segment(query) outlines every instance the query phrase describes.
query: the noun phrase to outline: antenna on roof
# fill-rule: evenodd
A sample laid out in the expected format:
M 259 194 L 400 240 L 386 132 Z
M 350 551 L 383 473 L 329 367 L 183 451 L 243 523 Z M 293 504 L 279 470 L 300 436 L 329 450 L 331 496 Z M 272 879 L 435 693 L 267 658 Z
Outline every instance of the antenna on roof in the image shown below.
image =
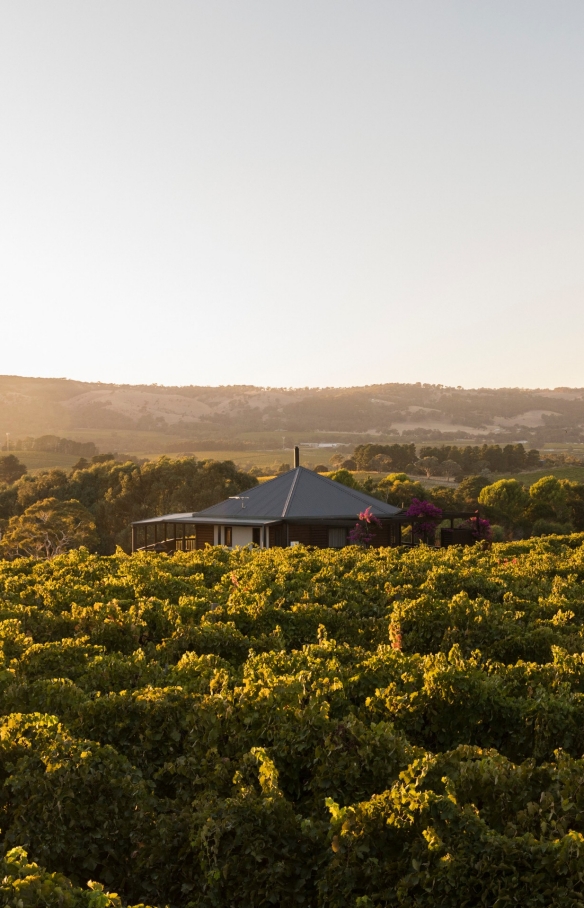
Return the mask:
M 239 496 L 229 496 L 230 500 L 241 500 L 242 504 L 241 505 L 242 509 L 245 509 L 245 505 L 243 501 L 248 500 L 249 496 L 241 496 L 237 495 Z
M 299 467 L 300 463 L 300 453 L 299 446 L 295 446 L 294 449 L 294 468 L 295 468 Z

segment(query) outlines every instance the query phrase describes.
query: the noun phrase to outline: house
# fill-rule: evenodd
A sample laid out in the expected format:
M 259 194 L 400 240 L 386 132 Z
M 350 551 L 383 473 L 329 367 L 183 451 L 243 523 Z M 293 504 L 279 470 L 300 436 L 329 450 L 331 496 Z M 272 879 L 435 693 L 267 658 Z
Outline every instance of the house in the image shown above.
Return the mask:
M 294 451 L 294 468 L 264 483 L 198 512 L 170 514 L 132 523 L 132 551 L 149 550 L 172 552 L 202 549 L 208 544 L 234 547 L 254 544 L 262 548 L 285 547 L 301 544 L 324 548 L 341 548 L 347 545 L 350 530 L 355 527 L 361 513 L 369 508 L 380 524 L 372 527 L 373 538 L 370 544 L 376 546 L 413 545 L 416 540 L 414 535 L 402 540 L 402 528 L 416 522 L 402 510 L 365 493 L 343 485 L 299 465 L 299 450 L 297 446 Z M 442 516 L 450 520 L 450 529 L 441 529 L 440 544 L 444 546 L 455 544 L 471 544 L 477 540 L 470 529 L 454 528 L 454 519 L 473 519 L 479 512 L 451 512 Z
M 369 508 L 382 525 L 376 529 L 372 545 L 383 546 L 401 544 L 401 523 L 411 523 L 411 519 L 405 518 L 402 510 L 360 491 L 345 486 L 299 465 L 297 448 L 294 468 L 245 492 L 198 512 L 173 514 L 132 523 L 132 550 L 155 548 L 164 551 L 188 550 L 204 548 L 206 544 L 232 547 L 253 544 L 263 547 L 283 547 L 301 543 L 321 548 L 346 546 L 349 532 L 355 525 L 361 513 Z

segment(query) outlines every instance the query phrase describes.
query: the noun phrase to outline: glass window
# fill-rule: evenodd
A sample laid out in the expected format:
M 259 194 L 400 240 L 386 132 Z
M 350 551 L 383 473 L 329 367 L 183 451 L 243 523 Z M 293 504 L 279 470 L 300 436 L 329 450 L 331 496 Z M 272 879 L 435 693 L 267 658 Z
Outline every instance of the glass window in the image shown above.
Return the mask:
M 232 527 L 227 527 L 227 525 L 224 529 L 224 545 L 228 547 L 232 547 Z
M 336 528 L 329 528 L 328 533 L 328 543 L 329 547 L 340 548 L 346 546 L 346 538 L 347 532 L 346 528 L 340 527 L 341 528 L 334 527 Z
M 252 541 L 255 545 L 260 546 L 261 544 L 261 527 L 252 527 Z

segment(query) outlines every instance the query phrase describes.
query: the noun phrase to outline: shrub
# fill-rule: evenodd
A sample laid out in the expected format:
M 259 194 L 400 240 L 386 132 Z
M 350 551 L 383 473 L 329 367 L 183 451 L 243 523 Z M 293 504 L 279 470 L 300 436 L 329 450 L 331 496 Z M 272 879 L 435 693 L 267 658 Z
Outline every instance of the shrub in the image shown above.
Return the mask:
M 445 906 L 513 904 L 562 908 L 583 904 L 584 768 L 584 533 L 437 550 L 349 547 L 337 551 L 306 548 L 228 551 L 219 548 L 174 555 L 98 556 L 79 549 L 46 561 L 25 558 L 0 562 L 0 796 L 3 865 L 0 901 L 12 908 L 119 908 L 127 902 L 182 908 L 276 905 L 333 908 L 344 906 Z

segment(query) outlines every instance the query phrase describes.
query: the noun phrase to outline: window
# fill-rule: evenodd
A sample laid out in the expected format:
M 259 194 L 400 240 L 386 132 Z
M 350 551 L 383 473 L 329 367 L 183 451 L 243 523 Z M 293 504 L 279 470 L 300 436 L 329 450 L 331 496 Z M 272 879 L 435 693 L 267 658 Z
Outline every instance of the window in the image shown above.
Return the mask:
M 228 547 L 232 547 L 232 527 L 225 526 L 224 529 L 224 545 Z
M 346 538 L 347 532 L 346 528 L 341 527 L 339 528 L 329 528 L 328 533 L 328 543 L 329 547 L 338 548 L 344 547 L 346 544 Z
M 260 547 L 261 543 L 261 527 L 252 527 L 252 543 Z

